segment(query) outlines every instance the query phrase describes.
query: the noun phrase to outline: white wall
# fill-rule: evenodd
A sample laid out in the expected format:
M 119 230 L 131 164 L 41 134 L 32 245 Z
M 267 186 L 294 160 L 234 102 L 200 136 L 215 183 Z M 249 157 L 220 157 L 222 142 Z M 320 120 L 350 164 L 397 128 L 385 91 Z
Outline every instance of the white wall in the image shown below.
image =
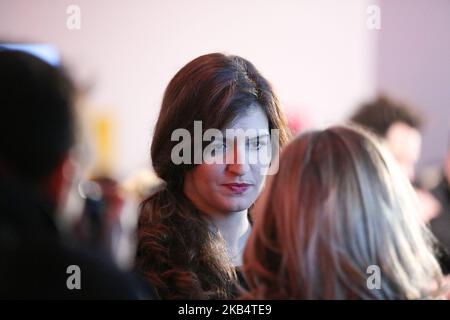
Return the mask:
M 149 163 L 148 155 L 152 129 L 157 116 L 164 88 L 177 70 L 190 60 L 201 54 L 216 51 L 238 54 L 252 61 L 275 86 L 286 108 L 305 116 L 315 124 L 324 125 L 345 118 L 355 105 L 372 94 L 375 82 L 374 57 L 376 32 L 366 29 L 366 7 L 375 1 L 361 0 L 297 0 L 285 1 L 231 0 L 225 1 L 203 0 L 146 1 L 90 0 L 53 1 L 1 0 L 0 5 L 0 39 L 48 42 L 57 45 L 76 78 L 91 87 L 90 97 L 96 110 L 113 112 L 118 120 L 116 150 L 116 172 L 120 178 Z M 81 9 L 81 30 L 67 30 L 66 25 L 66 9 L 69 4 L 77 4 Z

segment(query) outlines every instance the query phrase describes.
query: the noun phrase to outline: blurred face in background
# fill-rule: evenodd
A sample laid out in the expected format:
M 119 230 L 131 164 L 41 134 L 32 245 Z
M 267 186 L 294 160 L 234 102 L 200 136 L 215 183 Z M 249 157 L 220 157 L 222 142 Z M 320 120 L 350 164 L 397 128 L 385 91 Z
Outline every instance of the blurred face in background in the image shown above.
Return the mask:
M 246 210 L 254 203 L 262 188 L 265 179 L 264 169 L 262 163 L 249 163 L 249 153 L 268 153 L 268 148 L 271 148 L 268 119 L 262 108 L 255 104 L 248 112 L 239 116 L 233 123 L 222 130 L 231 129 L 256 130 L 257 136 L 246 139 L 238 139 L 224 142 L 220 141 L 212 143 L 218 144 L 214 147 L 216 155 L 220 157 L 232 154 L 233 163 L 205 163 L 198 165 L 186 174 L 184 185 L 184 192 L 198 209 L 208 214 L 217 215 L 226 215 L 230 213 Z
M 415 168 L 416 164 L 419 159 L 421 150 L 421 136 L 420 131 L 402 122 L 398 122 L 391 125 L 386 134 L 386 143 L 400 166 L 400 167 L 410 180 L 413 180 L 415 176 Z

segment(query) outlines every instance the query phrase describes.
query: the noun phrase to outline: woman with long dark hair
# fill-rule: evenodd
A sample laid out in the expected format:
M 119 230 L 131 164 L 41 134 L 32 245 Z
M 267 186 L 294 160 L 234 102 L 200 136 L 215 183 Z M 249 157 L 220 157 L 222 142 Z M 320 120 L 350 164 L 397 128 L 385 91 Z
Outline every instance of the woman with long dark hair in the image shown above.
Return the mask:
M 276 145 L 283 146 L 288 138 L 286 122 L 280 110 L 278 100 L 270 84 L 250 62 L 240 57 L 215 53 L 198 57 L 185 66 L 176 74 L 167 87 L 154 133 L 151 149 L 152 164 L 156 173 L 164 182 L 164 187 L 142 203 L 138 232 L 137 268 L 156 289 L 162 299 L 221 299 L 232 298 L 236 292 L 237 277 L 236 270 L 241 264 L 243 249 L 250 230 L 249 210 L 261 191 L 268 171 L 267 165 L 250 159 L 258 159 L 263 154 L 268 154 L 271 160 Z M 179 138 L 187 135 L 187 147 L 180 148 Z M 230 131 L 234 134 L 230 140 L 228 135 Z M 198 133 L 203 139 L 198 142 Z

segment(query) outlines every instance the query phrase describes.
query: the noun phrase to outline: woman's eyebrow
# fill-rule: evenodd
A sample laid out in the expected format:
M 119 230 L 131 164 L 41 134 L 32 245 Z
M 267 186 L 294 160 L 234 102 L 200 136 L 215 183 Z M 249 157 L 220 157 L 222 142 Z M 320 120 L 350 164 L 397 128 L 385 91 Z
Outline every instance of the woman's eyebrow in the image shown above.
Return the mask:
M 254 132 L 256 133 L 256 135 L 247 134 L 241 135 L 237 135 L 239 136 L 234 135 L 228 136 L 230 135 L 223 134 L 223 142 L 228 142 L 226 143 L 232 142 L 236 140 L 239 140 L 243 138 L 247 141 L 252 140 L 258 139 L 261 140 L 267 138 L 265 137 L 270 137 L 270 134 L 266 131 L 264 130 L 261 134 L 257 134 L 258 132 Z M 212 142 L 218 142 L 218 140 L 213 137 Z

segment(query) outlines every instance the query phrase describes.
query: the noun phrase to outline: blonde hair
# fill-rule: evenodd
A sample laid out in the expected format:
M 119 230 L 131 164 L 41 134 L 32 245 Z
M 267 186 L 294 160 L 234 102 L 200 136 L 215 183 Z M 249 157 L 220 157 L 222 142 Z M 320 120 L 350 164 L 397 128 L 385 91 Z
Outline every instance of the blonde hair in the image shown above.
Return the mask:
M 402 176 L 391 157 L 375 139 L 361 129 L 339 126 L 320 131 L 309 132 L 299 136 L 286 147 L 281 155 L 279 172 L 268 180 L 268 184 L 253 213 L 255 222 L 244 256 L 244 273 L 250 289 L 247 296 L 256 299 L 417 299 L 438 297 L 442 290 L 442 273 L 433 253 L 431 236 L 419 219 L 414 191 L 406 178 Z M 379 267 L 381 280 L 379 289 L 368 289 L 368 267 L 374 265 Z

